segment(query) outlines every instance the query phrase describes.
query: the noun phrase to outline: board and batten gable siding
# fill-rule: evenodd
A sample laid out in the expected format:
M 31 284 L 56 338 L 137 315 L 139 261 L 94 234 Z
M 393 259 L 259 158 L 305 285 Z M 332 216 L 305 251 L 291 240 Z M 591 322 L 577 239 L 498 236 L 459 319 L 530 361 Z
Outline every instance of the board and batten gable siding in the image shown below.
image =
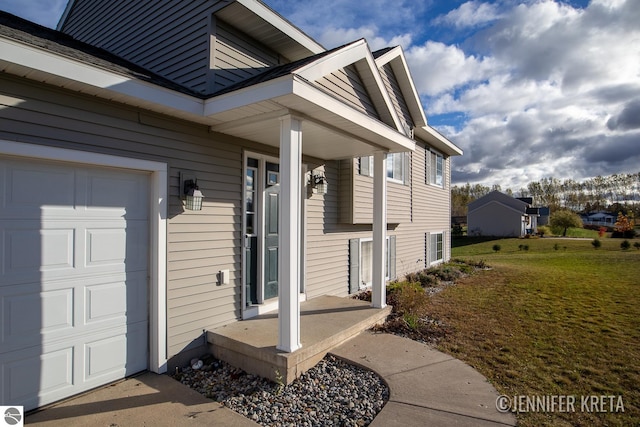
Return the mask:
M 104 49 L 195 91 L 204 93 L 210 90 L 208 81 L 210 66 L 209 54 L 212 13 L 228 2 L 216 0 L 190 2 L 182 1 L 157 2 L 152 6 L 147 2 L 124 0 L 105 1 L 95 0 L 76 0 L 61 30 L 79 40 Z
M 351 65 L 334 72 L 315 81 L 314 85 L 340 100 L 373 118 L 380 120 L 379 115 L 357 71 L 353 65 Z
M 216 20 L 213 41 L 213 59 L 212 63 L 213 81 L 212 91 L 217 91 L 233 84 L 251 77 L 262 72 L 267 68 L 281 64 L 284 60 L 277 54 L 250 37 L 242 33 L 220 20 Z
M 9 76 L 1 75 L 0 82 L 0 138 L 8 140 L 168 163 L 167 276 L 168 356 L 172 357 L 181 351 L 203 343 L 202 332 L 237 320 L 241 317 L 242 171 L 242 144 L 223 135 L 210 134 L 205 126 L 170 119 L 127 106 L 119 106 L 87 96 L 72 94 L 63 90 L 30 83 L 26 84 Z M 179 175 L 181 171 L 194 172 L 205 196 L 204 207 L 200 212 L 183 211 L 180 198 Z M 230 285 L 217 285 L 217 273 L 223 269 L 230 269 Z M 263 148 L 257 145 L 247 147 L 255 151 Z
M 392 103 L 403 125 L 410 128 L 414 128 L 414 123 L 398 83 L 395 75 L 390 64 L 388 63 L 379 69 L 383 82 L 389 94 Z

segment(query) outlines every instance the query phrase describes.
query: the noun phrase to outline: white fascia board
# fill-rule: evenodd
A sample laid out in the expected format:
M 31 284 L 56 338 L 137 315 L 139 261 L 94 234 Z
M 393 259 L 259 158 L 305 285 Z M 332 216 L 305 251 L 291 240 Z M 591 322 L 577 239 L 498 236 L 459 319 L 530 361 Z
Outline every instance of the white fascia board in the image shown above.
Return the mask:
M 415 150 L 415 142 L 398 131 L 375 119 L 362 113 L 318 89 L 313 86 L 304 80 L 295 77 L 293 84 L 293 93 L 298 96 L 305 99 L 323 109 L 331 112 L 360 127 L 376 134 L 380 138 L 374 138 L 373 143 L 380 144 L 387 148 L 389 152 L 406 152 Z M 371 139 L 363 136 L 362 141 Z
M 315 54 L 324 52 L 326 49 L 289 22 L 269 8 L 260 2 L 255 0 L 235 0 L 239 3 L 281 31 L 292 39 L 300 44 Z
M 303 66 L 293 71 L 293 72 L 309 81 L 315 81 L 330 74 L 335 71 L 348 66 L 360 60 L 365 58 L 368 49 L 365 40 L 361 39 L 346 46 L 309 64 Z
M 256 103 L 271 100 L 280 96 L 292 94 L 293 76 L 289 74 L 278 78 L 242 89 L 208 99 L 204 103 L 204 115 L 209 116 Z
M 203 100 L 185 94 L 150 83 L 134 79 L 94 65 L 84 63 L 78 60 L 57 54 L 29 45 L 5 39 L 0 39 L 0 50 L 4 61 L 41 72 L 76 83 L 81 83 L 97 89 L 109 91 L 136 101 L 144 101 L 159 105 L 169 109 L 202 116 L 203 106 Z
M 427 125 L 427 119 L 422 106 L 419 95 L 415 87 L 402 47 L 398 46 L 376 59 L 376 65 L 380 68 L 389 63 L 392 67 L 404 96 L 406 102 L 410 103 L 409 108 L 414 116 L 414 123 L 418 127 Z
M 429 126 L 425 126 L 423 127 L 417 127 L 414 131 L 416 136 L 440 150 L 450 156 L 456 156 L 464 154 L 462 150 L 434 129 Z

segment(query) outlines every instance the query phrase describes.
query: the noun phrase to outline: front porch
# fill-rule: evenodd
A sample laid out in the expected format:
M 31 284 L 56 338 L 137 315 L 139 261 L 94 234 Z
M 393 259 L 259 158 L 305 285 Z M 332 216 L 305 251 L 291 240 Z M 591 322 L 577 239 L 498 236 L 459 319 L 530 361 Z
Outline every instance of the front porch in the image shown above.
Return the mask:
M 300 334 L 301 348 L 291 352 L 284 352 L 277 349 L 278 339 L 278 312 L 268 313 L 206 332 L 210 352 L 217 358 L 246 371 L 276 381 L 279 375 L 283 383 L 288 384 L 323 358 L 329 351 L 374 325 L 382 323 L 391 312 L 391 307 L 373 308 L 370 303 L 345 297 L 323 296 L 300 303 Z

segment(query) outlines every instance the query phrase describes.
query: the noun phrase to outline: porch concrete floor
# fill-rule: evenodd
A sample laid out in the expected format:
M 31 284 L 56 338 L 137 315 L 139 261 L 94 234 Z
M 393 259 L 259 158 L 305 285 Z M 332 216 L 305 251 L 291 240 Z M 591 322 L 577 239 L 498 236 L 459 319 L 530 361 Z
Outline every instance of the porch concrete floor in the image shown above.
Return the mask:
M 289 384 L 304 372 L 317 364 L 329 351 L 374 325 L 382 323 L 391 312 L 391 306 L 383 309 L 372 308 L 370 303 L 349 298 L 330 296 L 322 296 L 301 303 L 300 328 L 301 348 L 291 353 L 286 353 L 276 349 L 278 341 L 278 312 L 267 313 L 251 319 L 236 322 L 207 332 L 208 348 L 215 357 L 243 370 L 275 381 L 279 375 L 284 383 Z

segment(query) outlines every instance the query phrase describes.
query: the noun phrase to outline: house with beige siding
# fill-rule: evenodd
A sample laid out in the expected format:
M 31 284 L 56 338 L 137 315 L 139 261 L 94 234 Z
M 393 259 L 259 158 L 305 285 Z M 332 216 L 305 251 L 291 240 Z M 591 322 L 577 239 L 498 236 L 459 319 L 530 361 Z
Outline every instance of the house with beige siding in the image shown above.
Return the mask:
M 216 0 L 159 2 L 71 0 L 55 31 L 2 12 L 0 18 L 0 303 L 0 402 L 32 409 L 146 369 L 160 373 L 173 369 L 204 348 L 204 332 L 275 310 L 279 316 L 278 350 L 291 353 L 300 348 L 300 302 L 323 295 L 348 296 L 370 286 L 375 307 L 385 307 L 385 282 L 450 258 L 450 158 L 463 152 L 428 124 L 401 47 L 372 52 L 364 38 L 328 51 L 259 0 Z M 201 208 L 191 206 L 192 196 L 204 195 Z

